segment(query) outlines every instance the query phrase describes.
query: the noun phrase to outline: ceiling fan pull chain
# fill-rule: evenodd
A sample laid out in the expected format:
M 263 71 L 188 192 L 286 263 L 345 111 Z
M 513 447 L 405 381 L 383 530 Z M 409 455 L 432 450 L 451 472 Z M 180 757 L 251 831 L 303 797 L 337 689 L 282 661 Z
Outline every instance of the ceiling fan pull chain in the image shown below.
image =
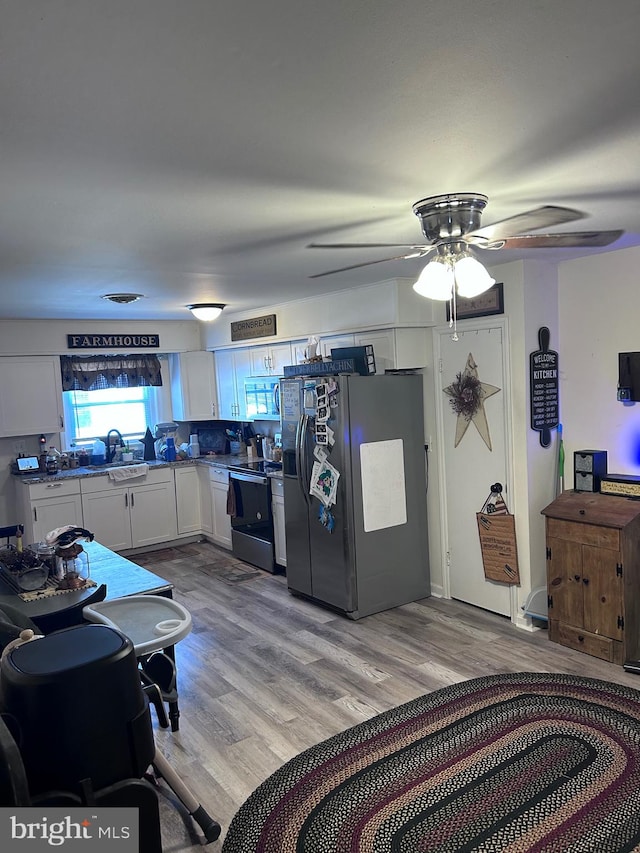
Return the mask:
M 451 338 L 454 342 L 459 340 L 457 333 L 457 316 L 456 293 L 457 288 L 454 283 L 450 300 L 450 314 L 449 327 L 453 327 L 453 331 Z

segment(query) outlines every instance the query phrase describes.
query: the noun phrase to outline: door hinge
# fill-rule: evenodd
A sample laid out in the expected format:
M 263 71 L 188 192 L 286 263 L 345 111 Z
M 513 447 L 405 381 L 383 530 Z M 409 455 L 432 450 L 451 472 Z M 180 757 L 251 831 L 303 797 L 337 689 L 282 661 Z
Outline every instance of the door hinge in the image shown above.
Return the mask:
M 616 566 L 616 575 L 622 577 L 623 573 L 623 567 L 621 563 L 617 563 Z
M 617 625 L 620 630 L 624 630 L 624 617 L 622 616 L 618 616 L 617 623 Z
M 549 560 L 551 559 L 551 549 L 552 548 L 548 547 L 546 549 L 546 559 Z
M 451 556 L 450 551 L 447 551 L 446 556 L 446 564 L 448 568 L 451 566 Z
M 547 601 L 548 605 L 548 607 L 550 610 L 553 606 L 553 597 L 552 595 L 548 595 Z
M 439 359 L 439 363 L 438 367 L 439 373 L 441 373 L 442 375 L 443 369 L 443 360 L 441 359 Z

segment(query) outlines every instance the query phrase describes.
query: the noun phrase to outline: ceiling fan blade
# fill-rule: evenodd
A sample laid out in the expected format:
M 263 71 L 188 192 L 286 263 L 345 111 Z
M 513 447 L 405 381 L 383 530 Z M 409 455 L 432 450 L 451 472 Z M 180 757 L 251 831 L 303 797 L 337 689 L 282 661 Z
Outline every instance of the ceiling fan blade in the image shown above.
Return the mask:
M 555 206 L 542 206 L 538 208 L 524 212 L 470 232 L 464 235 L 465 242 L 476 243 L 476 238 L 491 241 L 498 241 L 519 234 L 525 234 L 529 231 L 545 227 L 550 227 L 584 218 L 586 214 L 573 209 Z
M 568 233 L 532 235 L 522 235 L 511 237 L 505 237 L 496 248 L 509 249 L 544 248 L 553 248 L 600 247 L 609 245 L 617 240 L 625 232 L 622 230 L 612 230 L 608 231 L 589 231 Z
M 423 257 L 430 253 L 436 247 L 417 247 L 418 251 L 409 254 L 386 258 L 374 261 L 360 263 L 308 276 L 309 278 L 313 279 L 346 271 L 389 261 L 410 259 Z
M 424 250 L 431 249 L 431 246 L 422 244 L 388 243 L 350 243 L 328 244 L 323 244 L 311 243 L 305 248 L 325 248 L 332 249 L 355 248 L 386 248 L 401 247 L 410 248 L 418 250 Z

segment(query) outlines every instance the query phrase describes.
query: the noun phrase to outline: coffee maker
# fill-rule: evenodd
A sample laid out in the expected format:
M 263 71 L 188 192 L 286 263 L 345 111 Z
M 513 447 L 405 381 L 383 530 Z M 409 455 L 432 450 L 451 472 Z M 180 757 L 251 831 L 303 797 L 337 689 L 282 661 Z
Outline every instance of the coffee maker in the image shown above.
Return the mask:
M 154 443 L 156 459 L 161 459 L 165 458 L 167 438 L 173 438 L 175 442 L 176 433 L 179 425 L 174 422 L 164 422 L 156 425 L 154 435 L 155 441 Z

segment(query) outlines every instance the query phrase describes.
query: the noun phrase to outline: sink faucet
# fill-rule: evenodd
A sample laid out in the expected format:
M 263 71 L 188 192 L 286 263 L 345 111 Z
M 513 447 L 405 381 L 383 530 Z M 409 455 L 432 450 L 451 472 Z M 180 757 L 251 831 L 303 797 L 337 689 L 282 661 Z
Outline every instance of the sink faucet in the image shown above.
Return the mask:
M 125 447 L 125 443 L 120 432 L 116 429 L 110 429 L 106 438 L 106 462 L 110 463 L 113 461 L 118 443 L 121 447 Z M 116 435 L 118 439 L 115 444 L 111 446 L 110 438 L 112 434 Z

